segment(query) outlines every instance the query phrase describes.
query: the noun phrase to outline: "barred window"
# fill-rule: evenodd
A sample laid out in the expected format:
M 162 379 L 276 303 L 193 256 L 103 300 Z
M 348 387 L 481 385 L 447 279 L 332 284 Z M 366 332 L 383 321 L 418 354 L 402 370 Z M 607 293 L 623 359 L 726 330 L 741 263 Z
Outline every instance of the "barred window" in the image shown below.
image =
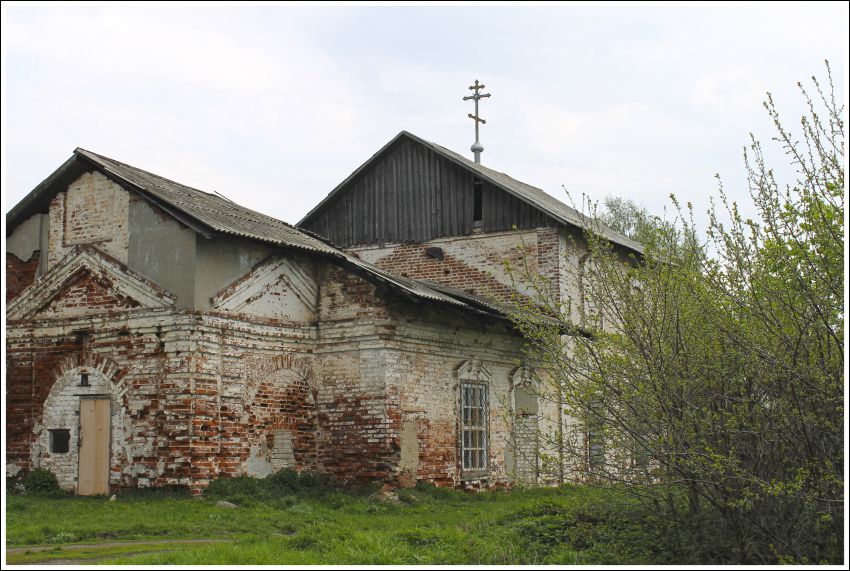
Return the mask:
M 605 462 L 605 446 L 604 408 L 603 401 L 598 398 L 593 398 L 589 404 L 586 439 L 587 445 L 588 463 L 591 468 L 602 467 Z
M 488 414 L 487 385 L 476 383 L 461 383 L 462 442 L 461 446 L 462 456 L 462 470 L 474 472 L 486 471 L 488 467 L 488 436 L 487 432 Z

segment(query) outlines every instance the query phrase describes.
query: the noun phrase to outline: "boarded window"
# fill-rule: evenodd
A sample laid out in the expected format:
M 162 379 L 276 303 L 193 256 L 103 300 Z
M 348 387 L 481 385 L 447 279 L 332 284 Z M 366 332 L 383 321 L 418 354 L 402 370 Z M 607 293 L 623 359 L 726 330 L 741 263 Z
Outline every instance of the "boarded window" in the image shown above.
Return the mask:
M 49 430 L 49 449 L 50 453 L 64 454 L 69 452 L 70 446 L 70 429 L 55 429 L 53 430 Z
M 461 383 L 461 392 L 462 442 L 461 440 L 462 467 L 464 471 L 478 472 L 488 470 L 488 436 L 487 432 L 488 416 L 487 385 L 475 383 Z

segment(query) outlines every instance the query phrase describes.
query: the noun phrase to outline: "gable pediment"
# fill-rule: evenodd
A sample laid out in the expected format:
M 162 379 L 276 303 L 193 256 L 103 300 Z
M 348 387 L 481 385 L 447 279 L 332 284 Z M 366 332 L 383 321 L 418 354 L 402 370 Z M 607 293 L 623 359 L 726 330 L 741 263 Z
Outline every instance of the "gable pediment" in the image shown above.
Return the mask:
M 256 265 L 252 270 L 213 296 L 211 302 L 215 309 L 230 312 L 285 320 L 304 321 L 311 320 L 317 310 L 318 284 L 300 264 L 284 256 L 272 256 Z
M 7 320 L 38 319 L 59 319 L 99 313 L 120 312 L 141 309 L 162 309 L 174 306 L 175 296 L 149 280 L 132 271 L 116 259 L 90 246 L 78 246 L 69 252 L 63 259 L 37 280 L 8 305 L 6 313 Z

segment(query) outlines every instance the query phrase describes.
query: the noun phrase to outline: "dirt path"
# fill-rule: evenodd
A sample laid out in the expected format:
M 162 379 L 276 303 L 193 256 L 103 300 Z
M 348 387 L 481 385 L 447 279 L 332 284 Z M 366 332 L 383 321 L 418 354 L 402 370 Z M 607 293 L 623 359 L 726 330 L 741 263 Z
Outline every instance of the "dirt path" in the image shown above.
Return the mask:
M 104 548 L 128 546 L 155 546 L 161 544 L 192 544 L 221 543 L 231 541 L 226 539 L 165 539 L 163 540 L 143 540 L 116 542 L 104 542 L 85 544 L 74 544 L 40 545 L 22 546 L 6 549 L 7 554 L 14 554 L 26 552 L 37 553 L 43 551 L 55 550 L 57 548 L 64 550 L 73 550 L 95 548 Z
M 69 565 L 80 565 L 118 557 L 128 557 L 156 551 L 175 551 L 174 547 L 181 545 L 224 543 L 231 541 L 227 539 L 168 539 L 164 540 L 145 540 L 108 542 L 85 544 L 55 545 L 40 545 L 20 546 L 6 549 L 7 560 L 10 556 L 27 554 L 26 562 L 10 564 Z M 123 547 L 138 548 L 111 554 L 109 549 Z M 86 556 L 75 557 L 73 552 L 87 550 Z M 57 550 L 68 557 L 56 558 Z M 44 559 L 37 558 L 39 553 L 44 553 Z M 160 545 L 169 549 L 157 549 Z M 99 549 L 106 553 L 98 553 Z

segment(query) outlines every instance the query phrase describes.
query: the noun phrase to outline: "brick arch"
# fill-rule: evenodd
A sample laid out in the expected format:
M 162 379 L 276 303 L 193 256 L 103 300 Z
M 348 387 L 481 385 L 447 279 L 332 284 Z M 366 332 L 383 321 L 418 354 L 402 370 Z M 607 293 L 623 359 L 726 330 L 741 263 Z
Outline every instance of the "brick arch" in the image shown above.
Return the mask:
M 86 368 L 95 370 L 111 381 L 113 388 L 113 395 L 118 398 L 123 397 L 127 390 L 126 377 L 127 370 L 119 366 L 116 362 L 106 355 L 95 354 L 88 352 L 67 354 L 49 373 L 51 387 L 70 371 L 74 369 Z
M 80 398 L 87 395 L 108 397 L 111 402 L 109 460 L 111 484 L 118 483 L 118 470 L 127 460 L 122 442 L 129 423 L 124 404 L 124 397 L 128 387 L 125 380 L 125 373 L 110 357 L 74 354 L 63 358 L 51 372 L 50 389 L 41 405 L 38 414 L 39 421 L 32 426 L 31 460 L 33 467 L 47 468 L 55 473 L 62 488 L 71 491 L 76 490 L 79 457 L 78 442 L 79 436 Z M 66 453 L 52 453 L 49 448 L 49 431 L 54 429 L 69 430 L 70 448 Z M 89 384 L 84 387 L 79 385 L 80 375 L 85 372 L 89 374 Z
M 284 353 L 273 355 L 261 360 L 246 371 L 246 377 L 248 381 L 246 389 L 248 394 L 254 396 L 258 390 L 260 382 L 272 374 L 282 370 L 288 370 L 293 372 L 309 386 L 311 395 L 315 403 L 318 389 L 309 359 L 296 353 Z
M 316 459 L 317 388 L 309 359 L 292 353 L 283 353 L 263 358 L 245 371 L 247 380 L 243 402 L 247 432 L 246 442 L 247 454 L 242 457 L 247 474 L 260 476 L 290 465 L 298 470 L 315 469 Z M 286 456 L 289 460 L 281 464 L 281 438 L 286 440 Z

